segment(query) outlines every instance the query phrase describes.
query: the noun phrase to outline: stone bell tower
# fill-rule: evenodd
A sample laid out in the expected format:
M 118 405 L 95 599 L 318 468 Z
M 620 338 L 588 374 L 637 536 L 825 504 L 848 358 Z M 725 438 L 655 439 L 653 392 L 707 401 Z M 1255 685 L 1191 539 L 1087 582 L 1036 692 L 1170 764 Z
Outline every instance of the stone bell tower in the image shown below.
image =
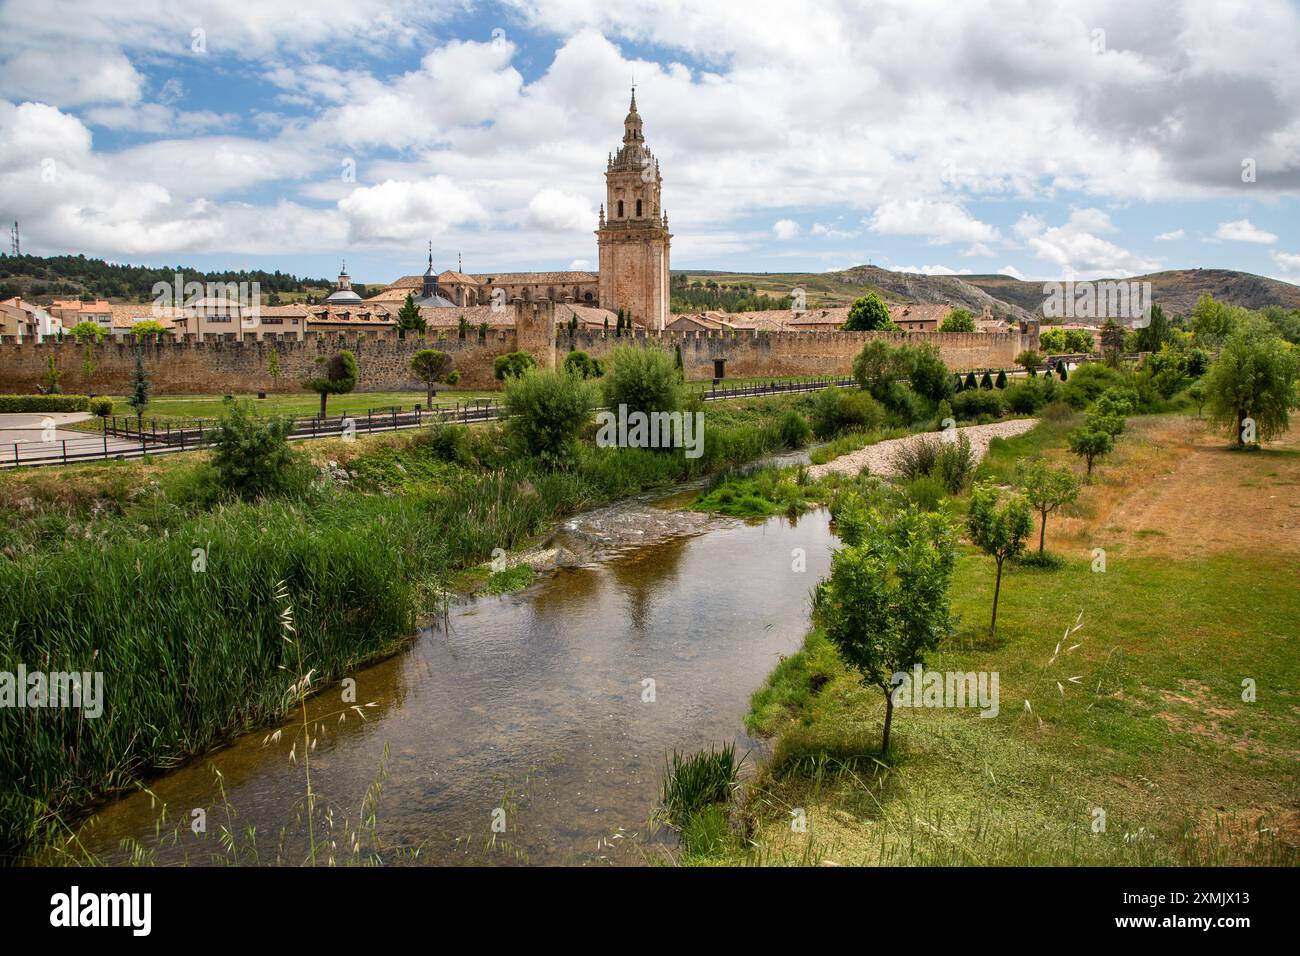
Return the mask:
M 667 216 L 661 205 L 662 182 L 658 162 L 645 144 L 633 88 L 630 109 L 625 119 L 623 144 L 616 154 L 611 154 L 607 166 L 607 202 L 601 209 L 597 235 L 599 255 L 599 306 L 611 310 L 623 309 L 639 324 L 653 330 L 663 329 L 668 321 L 670 297 L 669 233 Z

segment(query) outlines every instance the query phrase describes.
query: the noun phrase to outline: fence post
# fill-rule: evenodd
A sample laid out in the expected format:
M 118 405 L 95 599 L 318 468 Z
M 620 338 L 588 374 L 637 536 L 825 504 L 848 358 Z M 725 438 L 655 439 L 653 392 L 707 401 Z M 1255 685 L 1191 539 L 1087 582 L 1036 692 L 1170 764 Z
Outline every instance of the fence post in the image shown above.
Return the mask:
M 103 438 L 103 455 L 106 461 L 108 456 L 107 441 L 107 430 L 104 431 Z
M 19 459 L 18 442 L 15 441 L 13 444 L 14 456 L 14 462 L 15 466 L 17 468 Z
M 63 438 L 62 443 L 62 452 L 63 464 L 67 465 L 67 440 Z

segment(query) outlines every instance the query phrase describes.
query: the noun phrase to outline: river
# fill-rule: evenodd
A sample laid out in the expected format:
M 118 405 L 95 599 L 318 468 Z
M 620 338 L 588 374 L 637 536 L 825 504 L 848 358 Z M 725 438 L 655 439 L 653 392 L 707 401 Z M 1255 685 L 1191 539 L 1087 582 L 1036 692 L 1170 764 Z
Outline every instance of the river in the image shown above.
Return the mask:
M 750 696 L 782 656 L 797 650 L 808 626 L 809 589 L 827 572 L 833 540 L 826 511 L 750 523 L 672 511 L 678 497 L 632 501 L 566 521 L 551 543 L 577 560 L 515 594 L 475 598 L 453 606 L 446 621 L 423 626 L 408 650 L 354 674 L 364 721 L 333 687 L 307 701 L 317 745 L 310 755 L 317 860 L 355 861 L 377 846 L 386 862 L 437 864 L 640 864 L 662 856 L 674 842 L 672 833 L 648 828 L 667 754 L 735 742 L 738 753 L 762 751 L 742 730 Z M 301 722 L 290 721 L 271 739 L 261 730 L 150 781 L 149 788 L 101 806 L 78 834 L 84 848 L 108 863 L 129 859 L 123 841 L 134 841 L 152 862 L 302 863 L 308 854 L 303 746 L 295 741 Z M 386 778 L 371 802 L 375 824 L 358 832 L 359 809 L 383 769 Z M 233 851 L 220 846 L 223 825 L 234 832 Z M 806 570 L 796 572 L 797 549 L 803 549 Z

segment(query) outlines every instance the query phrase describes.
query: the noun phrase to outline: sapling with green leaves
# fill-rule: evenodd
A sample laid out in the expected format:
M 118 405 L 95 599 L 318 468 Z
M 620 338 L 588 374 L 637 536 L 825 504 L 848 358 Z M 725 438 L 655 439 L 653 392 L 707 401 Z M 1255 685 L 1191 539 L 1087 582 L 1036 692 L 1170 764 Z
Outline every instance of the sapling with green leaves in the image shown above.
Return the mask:
M 1066 467 L 1051 468 L 1045 459 L 1037 458 L 1021 470 L 1020 485 L 1027 501 L 1040 514 L 1040 541 L 1038 553 L 1041 559 L 1045 551 L 1045 532 L 1048 516 L 1054 510 L 1077 499 L 1079 491 L 1079 482 L 1072 470 Z
M 980 482 L 971 493 L 967 521 L 968 534 L 973 544 L 995 560 L 997 569 L 989 636 L 995 636 L 1001 582 L 1005 560 L 1021 553 L 1032 530 L 1032 515 L 1029 504 L 1021 494 L 1011 494 L 1004 502 L 997 487 Z
M 840 517 L 840 525 L 853 524 L 852 543 L 846 543 L 832 557 L 831 576 L 819 584 L 815 593 L 814 619 L 846 663 L 858 672 L 864 683 L 882 692 L 886 705 L 881 752 L 887 755 L 894 704 L 894 674 L 909 672 L 952 631 L 948 592 L 957 552 L 956 531 L 944 513 L 919 511 L 914 505 L 887 520 L 874 510 L 853 514 L 851 523 Z
M 126 402 L 134 409 L 137 416 L 137 422 L 138 430 L 142 430 L 142 418 L 146 408 L 149 403 L 151 390 L 149 379 L 143 364 L 143 353 L 137 348 L 135 356 L 135 366 L 132 381 L 132 391 Z
M 1089 481 L 1092 475 L 1095 459 L 1111 452 L 1114 447 L 1114 438 L 1107 432 L 1089 426 L 1085 426 L 1073 430 L 1067 434 L 1067 442 L 1071 452 L 1083 458 L 1086 463 L 1086 474 Z

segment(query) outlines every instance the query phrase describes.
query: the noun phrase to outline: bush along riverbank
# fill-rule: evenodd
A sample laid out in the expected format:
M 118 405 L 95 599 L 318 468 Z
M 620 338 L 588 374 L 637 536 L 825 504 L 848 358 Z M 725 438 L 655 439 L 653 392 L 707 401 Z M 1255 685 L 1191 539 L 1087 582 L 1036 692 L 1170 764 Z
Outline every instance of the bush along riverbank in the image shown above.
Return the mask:
M 103 794 L 134 785 L 238 734 L 280 720 L 306 689 L 318 690 L 365 663 L 393 653 L 411 639 L 418 617 L 434 613 L 459 573 L 526 543 L 567 515 L 644 491 L 669 487 L 803 443 L 809 431 L 781 429 L 780 421 L 804 407 L 809 396 L 783 396 L 702 406 L 662 369 L 640 369 L 610 385 L 637 408 L 706 413 L 706 425 L 698 458 L 673 448 L 601 447 L 591 413 L 556 412 L 567 389 L 592 398 L 575 377 L 533 372 L 506 387 L 516 415 L 502 425 L 439 426 L 427 431 L 287 448 L 280 425 L 233 406 L 211 453 L 4 475 L 0 482 L 0 622 L 0 672 L 102 674 L 97 717 L 88 708 L 0 707 L 0 843 L 11 853 L 34 841 L 64 837 L 68 820 Z M 281 633 L 279 588 L 294 608 L 297 647 L 291 662 Z M 500 591 L 521 584 L 508 574 L 487 588 Z

